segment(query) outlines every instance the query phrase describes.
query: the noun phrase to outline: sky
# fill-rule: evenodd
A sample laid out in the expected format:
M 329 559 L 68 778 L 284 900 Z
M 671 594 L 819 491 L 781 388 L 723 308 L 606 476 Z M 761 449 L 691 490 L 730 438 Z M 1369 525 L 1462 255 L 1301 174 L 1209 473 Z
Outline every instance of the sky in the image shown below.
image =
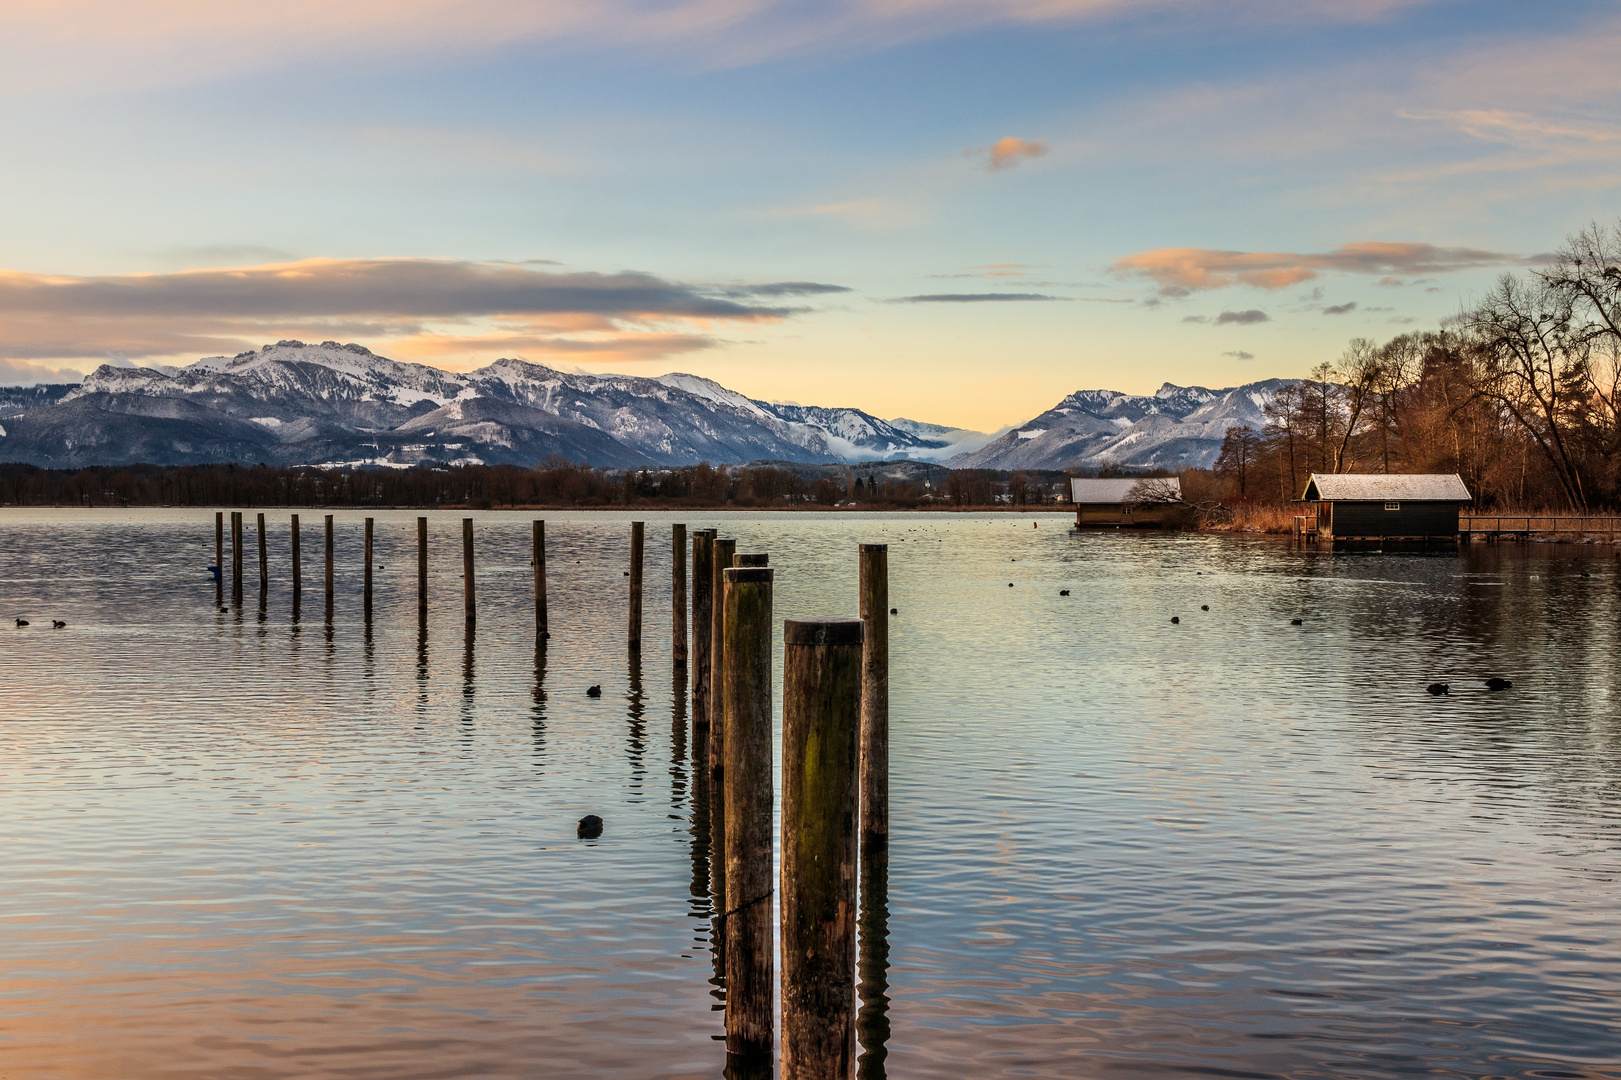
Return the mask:
M 74 380 L 101 364 L 181 364 L 285 339 L 356 341 L 386 356 L 465 371 L 509 355 L 568 370 L 654 375 L 690 371 L 762 400 L 859 407 L 875 414 L 988 430 L 1023 422 L 1079 388 L 1151 392 L 1167 381 L 1216 387 L 1302 373 L 1343 353 L 1348 341 L 1436 327 L 1506 272 L 1520 273 L 1578 228 L 1621 215 L 1621 9 L 1613 2 L 1510 3 L 1493 0 L 600 0 L 259 0 L 252 4 L 170 0 L 10 0 L 0 7 L 0 384 Z

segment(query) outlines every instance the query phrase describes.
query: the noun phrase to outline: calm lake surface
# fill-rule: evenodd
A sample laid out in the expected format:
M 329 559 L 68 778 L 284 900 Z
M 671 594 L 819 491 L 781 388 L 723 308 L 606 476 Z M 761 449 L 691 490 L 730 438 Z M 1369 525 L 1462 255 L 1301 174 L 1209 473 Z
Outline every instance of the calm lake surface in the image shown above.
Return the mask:
M 360 616 L 361 512 L 338 513 L 336 614 L 323 618 L 320 515 L 304 511 L 305 604 L 291 618 L 287 513 L 269 512 L 270 587 L 261 604 L 250 511 L 244 611 L 215 606 L 212 511 L 0 511 L 0 1078 L 719 1077 L 725 1055 L 684 689 L 671 675 L 668 523 L 718 527 L 777 566 L 776 619 L 790 616 L 855 614 L 857 543 L 890 543 L 893 836 L 888 869 L 885 985 L 867 984 L 863 1076 L 1621 1077 L 1621 565 L 1608 549 L 1478 547 L 1459 557 L 1337 555 L 1240 537 L 1073 534 L 1064 516 L 637 514 L 648 522 L 646 638 L 639 665 L 623 644 L 629 514 L 547 514 L 552 641 L 536 649 L 525 514 L 477 513 L 479 624 L 462 627 L 459 513 L 434 514 L 431 620 L 419 633 L 415 604 L 415 512 L 377 513 L 377 606 L 369 634 Z M 601 840 L 575 839 L 583 813 L 606 819 Z M 1512 678 L 1512 691 L 1486 692 L 1486 676 Z

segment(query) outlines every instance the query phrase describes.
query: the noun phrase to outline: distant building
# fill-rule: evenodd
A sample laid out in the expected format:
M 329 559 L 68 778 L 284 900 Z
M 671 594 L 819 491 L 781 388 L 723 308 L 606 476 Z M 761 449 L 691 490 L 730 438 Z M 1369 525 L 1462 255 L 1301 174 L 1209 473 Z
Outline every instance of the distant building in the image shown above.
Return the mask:
M 1368 540 L 1457 541 L 1460 506 L 1472 502 L 1472 497 L 1458 474 L 1313 474 L 1309 478 L 1300 501 L 1315 509 L 1315 532 L 1323 539 L 1351 541 Z
M 1163 528 L 1183 524 L 1188 509 L 1181 501 L 1180 480 L 1174 477 L 1159 478 L 1071 478 L 1070 483 L 1071 500 L 1076 506 L 1076 528 L 1109 527 Z

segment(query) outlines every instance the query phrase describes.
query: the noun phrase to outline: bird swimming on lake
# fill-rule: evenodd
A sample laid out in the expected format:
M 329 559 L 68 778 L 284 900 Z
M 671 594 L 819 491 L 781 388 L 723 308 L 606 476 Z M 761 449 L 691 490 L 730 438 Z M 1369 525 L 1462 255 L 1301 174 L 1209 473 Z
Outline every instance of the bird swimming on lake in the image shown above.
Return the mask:
M 1173 624 L 1179 624 L 1180 620 L 1178 616 L 1174 616 L 1169 620 Z
M 18 617 L 15 621 L 17 627 L 25 627 L 31 624 L 26 620 Z
M 1510 689 L 1513 685 L 1512 681 L 1507 679 L 1496 677 L 1485 679 L 1485 684 L 1488 690 L 1493 691 L 1498 691 Z
M 598 815 L 588 814 L 579 821 L 577 827 L 577 836 L 581 839 L 593 839 L 601 836 L 603 829 L 603 821 Z
M 1296 619 L 1291 619 L 1290 624 L 1294 626 L 1298 626 L 1303 625 L 1303 620 L 1299 618 L 1294 618 Z
M 1204 605 L 1201 605 L 1201 610 L 1207 612 L 1210 610 L 1208 604 Z
M 588 697 L 597 698 L 601 697 L 602 691 L 600 684 L 589 686 L 586 692 Z
M 1442 696 L 1449 695 L 1450 691 L 1449 683 L 1437 682 L 1429 684 L 1426 688 L 1427 692 L 1434 696 Z
M 57 620 L 52 620 L 52 626 L 57 629 L 66 628 L 67 624 L 65 621 Z
M 1059 592 L 1059 596 L 1071 596 L 1070 590 L 1064 589 Z

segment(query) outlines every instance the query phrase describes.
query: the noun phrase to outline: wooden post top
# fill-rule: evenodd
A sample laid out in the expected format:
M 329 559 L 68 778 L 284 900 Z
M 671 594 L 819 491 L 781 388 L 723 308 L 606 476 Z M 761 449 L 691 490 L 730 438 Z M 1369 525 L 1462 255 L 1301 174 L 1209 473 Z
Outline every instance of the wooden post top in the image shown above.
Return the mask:
M 731 583 L 769 583 L 773 581 L 774 573 L 774 568 L 752 566 L 723 568 L 724 581 Z
M 864 621 L 858 618 L 832 617 L 792 619 L 784 621 L 784 640 L 786 645 L 861 645 L 864 639 Z

